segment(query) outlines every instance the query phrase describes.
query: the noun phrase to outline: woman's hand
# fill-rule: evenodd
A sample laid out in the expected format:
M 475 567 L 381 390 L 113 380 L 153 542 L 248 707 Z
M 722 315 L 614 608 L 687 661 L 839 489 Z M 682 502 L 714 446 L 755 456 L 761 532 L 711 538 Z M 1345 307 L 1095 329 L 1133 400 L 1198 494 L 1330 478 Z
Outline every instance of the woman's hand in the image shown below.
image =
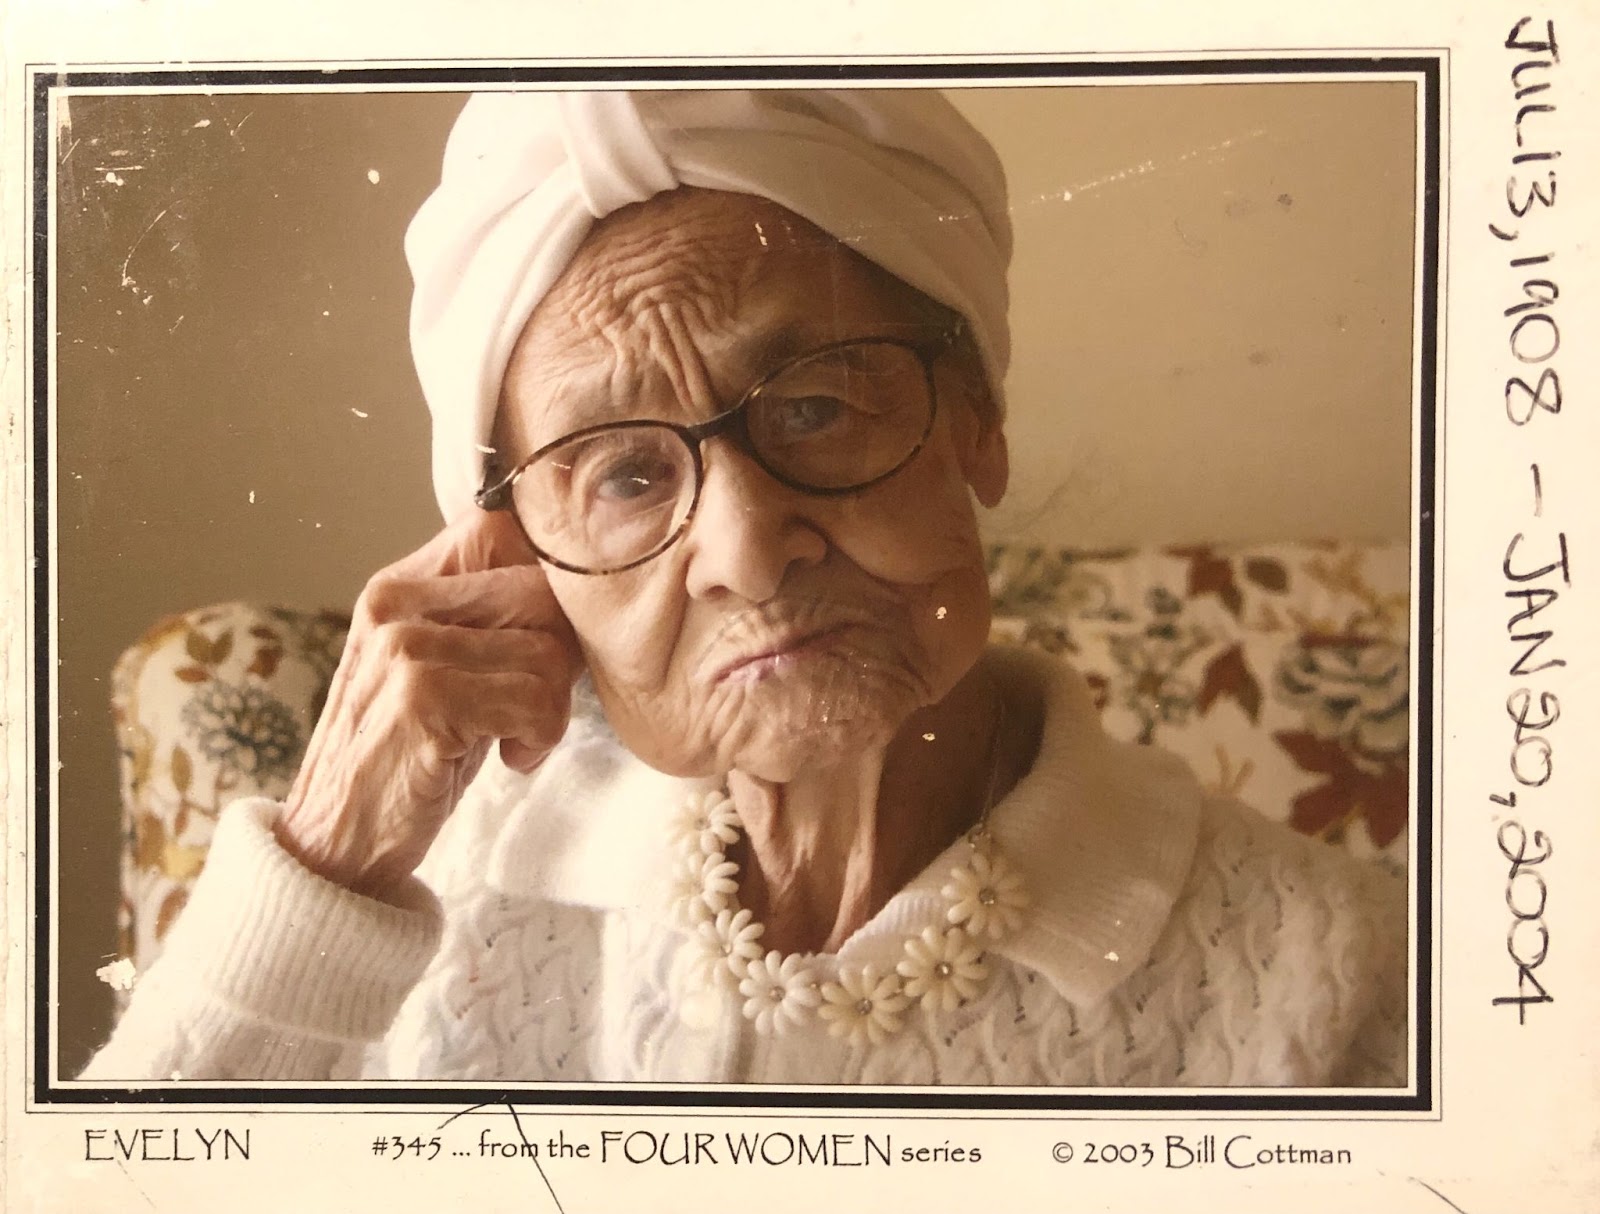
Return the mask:
M 560 740 L 567 726 L 573 682 L 582 666 L 576 641 L 525 538 L 510 514 L 472 508 L 423 547 L 373 576 L 358 601 L 346 647 L 277 830 L 280 843 L 314 872 L 360 893 L 382 898 L 415 869 L 496 740 L 508 765 L 527 772 L 537 766 Z

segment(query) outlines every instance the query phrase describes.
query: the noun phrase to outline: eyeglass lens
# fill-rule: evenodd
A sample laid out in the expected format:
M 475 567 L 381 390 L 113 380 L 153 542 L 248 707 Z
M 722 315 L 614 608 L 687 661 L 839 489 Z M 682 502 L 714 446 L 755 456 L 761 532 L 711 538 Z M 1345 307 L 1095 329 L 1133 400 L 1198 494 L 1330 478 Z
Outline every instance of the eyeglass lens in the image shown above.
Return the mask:
M 771 475 L 796 487 L 836 493 L 865 485 L 898 469 L 926 437 L 932 406 L 923 357 L 905 345 L 867 341 L 826 350 L 789 364 L 745 397 L 743 429 L 750 453 Z M 654 555 L 675 538 L 694 507 L 699 489 L 697 461 L 684 433 L 663 422 L 642 422 L 579 434 L 544 453 L 524 470 L 513 488 L 514 505 L 533 543 L 547 556 L 570 568 L 595 572 L 614 570 Z

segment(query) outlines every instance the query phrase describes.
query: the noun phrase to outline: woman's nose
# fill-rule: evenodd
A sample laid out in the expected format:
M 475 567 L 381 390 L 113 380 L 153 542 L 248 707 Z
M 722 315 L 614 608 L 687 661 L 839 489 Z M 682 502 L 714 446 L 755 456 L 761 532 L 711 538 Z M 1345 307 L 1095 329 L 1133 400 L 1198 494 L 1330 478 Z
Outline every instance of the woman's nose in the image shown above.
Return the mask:
M 713 598 L 726 593 L 750 602 L 763 602 L 775 596 L 792 567 L 819 563 L 826 555 L 828 542 L 810 512 L 821 501 L 777 482 L 732 442 L 714 442 L 705 446 L 705 478 L 695 516 L 682 542 L 689 548 L 686 580 L 688 592 L 696 598 Z

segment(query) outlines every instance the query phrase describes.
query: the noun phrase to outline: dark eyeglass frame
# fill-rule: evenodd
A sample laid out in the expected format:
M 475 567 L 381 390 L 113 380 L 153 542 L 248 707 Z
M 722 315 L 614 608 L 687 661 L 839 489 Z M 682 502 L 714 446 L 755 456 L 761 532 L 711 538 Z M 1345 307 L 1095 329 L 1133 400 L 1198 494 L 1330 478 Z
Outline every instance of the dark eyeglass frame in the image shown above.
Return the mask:
M 935 361 L 954 346 L 965 328 L 960 318 L 932 338 L 913 339 L 889 336 L 870 336 L 842 339 L 795 355 L 757 379 L 734 406 L 700 424 L 686 425 L 658 419 L 629 419 L 603 423 L 573 431 L 535 450 L 507 474 L 499 475 L 491 468 L 486 485 L 474 495 L 475 504 L 487 511 L 510 510 L 535 553 L 547 564 L 580 575 L 603 576 L 631 570 L 662 554 L 686 533 L 695 516 L 704 486 L 705 472 L 701 449 L 706 441 L 727 434 L 770 478 L 791 489 L 816 497 L 841 497 L 865 491 L 899 473 L 920 453 L 932 432 L 939 409 L 934 370 Z M 834 487 L 816 487 L 791 478 L 769 465 L 750 438 L 747 424 L 748 410 L 767 386 L 793 368 L 833 352 L 860 345 L 889 345 L 909 350 L 920 360 L 928 392 L 928 416 L 924 431 L 904 457 L 890 469 L 860 483 Z M 694 493 L 683 519 L 653 550 L 623 565 L 605 569 L 585 569 L 552 556 L 533 541 L 514 506 L 513 487 L 526 470 L 551 451 L 579 439 L 616 430 L 652 427 L 670 431 L 684 443 L 691 455 L 695 476 Z

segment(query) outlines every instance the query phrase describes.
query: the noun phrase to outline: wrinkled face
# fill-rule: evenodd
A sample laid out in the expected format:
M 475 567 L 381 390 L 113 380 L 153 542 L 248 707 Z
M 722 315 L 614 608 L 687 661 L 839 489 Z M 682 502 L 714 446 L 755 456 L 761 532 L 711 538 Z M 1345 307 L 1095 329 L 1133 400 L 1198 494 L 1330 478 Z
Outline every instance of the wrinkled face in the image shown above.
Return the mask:
M 592 577 L 548 567 L 549 580 L 578 637 L 608 719 L 625 745 L 656 768 L 678 775 L 718 775 L 734 770 L 785 783 L 810 766 L 833 766 L 889 741 L 915 710 L 939 702 L 976 661 L 987 636 L 990 598 L 971 495 L 990 505 L 1003 493 L 1007 458 L 998 425 L 991 423 L 981 374 L 959 346 L 936 362 L 937 422 L 921 453 L 890 479 L 850 497 L 815 497 L 777 483 L 728 437 L 712 438 L 703 449 L 706 481 L 688 532 L 660 556 L 625 572 Z M 948 313 L 776 204 L 742 195 L 679 189 L 602 220 L 527 326 L 507 372 L 495 445 L 512 460 L 587 424 L 630 418 L 657 418 L 691 424 L 725 411 L 759 377 L 785 358 L 835 340 L 870 336 L 929 337 L 944 327 Z

